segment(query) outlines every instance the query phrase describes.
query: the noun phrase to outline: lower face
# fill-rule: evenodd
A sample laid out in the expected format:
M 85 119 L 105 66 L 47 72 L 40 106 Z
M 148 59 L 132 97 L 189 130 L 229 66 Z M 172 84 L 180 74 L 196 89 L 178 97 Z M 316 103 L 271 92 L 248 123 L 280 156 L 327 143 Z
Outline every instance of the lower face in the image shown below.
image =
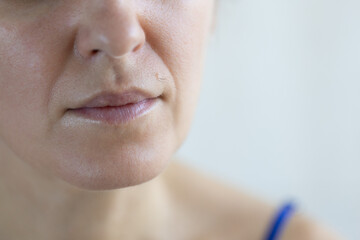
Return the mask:
M 114 11 L 111 18 L 104 13 L 100 21 L 91 18 L 92 14 L 100 14 L 101 4 L 90 4 L 100 0 L 57 0 L 53 1 L 39 0 L 0 0 L 0 143 L 22 160 L 48 176 L 58 178 L 77 187 L 94 190 L 119 188 L 139 184 L 154 178 L 164 170 L 171 157 L 183 142 L 188 132 L 197 101 L 200 86 L 205 48 L 212 22 L 213 0 L 137 0 L 115 5 L 119 8 L 118 14 Z M 102 89 L 115 89 L 120 91 L 131 85 L 141 86 L 159 95 L 155 104 L 144 114 L 126 122 L 112 125 L 102 121 L 94 121 L 72 114 L 69 109 L 88 96 Z M 111 34 L 120 22 L 122 4 L 127 4 L 134 11 L 146 38 L 141 48 L 130 52 L 121 59 L 111 59 L 104 47 L 116 47 L 114 42 L 108 42 L 95 58 L 82 58 L 74 52 L 74 45 L 81 31 L 94 34 L 83 37 L 82 49 L 86 49 L 85 42 L 99 33 L 100 23 L 105 24 L 104 34 Z M 112 4 L 116 1 L 104 1 L 102 7 Z M 92 46 L 87 45 L 89 52 Z

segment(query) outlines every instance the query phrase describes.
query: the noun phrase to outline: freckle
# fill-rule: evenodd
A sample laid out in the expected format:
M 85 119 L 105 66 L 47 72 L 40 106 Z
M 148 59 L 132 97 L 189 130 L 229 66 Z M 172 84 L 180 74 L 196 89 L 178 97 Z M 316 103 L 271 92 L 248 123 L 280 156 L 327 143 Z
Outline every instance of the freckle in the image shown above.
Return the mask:
M 156 73 L 155 76 L 158 81 L 165 81 L 166 79 L 167 78 L 163 77 L 158 73 Z

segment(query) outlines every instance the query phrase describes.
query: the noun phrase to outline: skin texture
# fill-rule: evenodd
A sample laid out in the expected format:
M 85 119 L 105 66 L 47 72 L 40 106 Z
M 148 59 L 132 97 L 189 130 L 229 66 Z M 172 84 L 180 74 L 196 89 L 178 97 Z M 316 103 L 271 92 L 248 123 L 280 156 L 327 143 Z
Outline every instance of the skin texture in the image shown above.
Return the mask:
M 164 234 L 164 225 L 168 217 L 162 179 L 134 188 L 129 187 L 148 182 L 159 175 L 168 165 L 172 156 L 185 139 L 194 113 L 201 82 L 204 54 L 213 23 L 214 0 L 131 0 L 54 0 L 0 0 L 0 166 L 0 217 L 0 239 L 117 239 L 124 236 L 128 239 L 137 239 L 140 235 L 149 238 Z M 103 91 L 121 92 L 133 88 L 142 88 L 159 98 L 159 103 L 151 112 L 126 124 L 113 126 L 84 120 L 73 116 L 66 110 L 76 107 L 85 100 Z M 147 216 L 153 216 L 150 222 Z
M 207 43 L 214 21 L 214 1 L 207 0 L 0 0 L 0 225 L 0 239 L 19 239 L 55 240 L 66 239 L 108 240 L 123 239 L 130 240 L 249 239 L 261 239 L 276 207 L 229 187 L 171 160 L 172 156 L 185 139 L 194 113 L 201 84 L 203 62 Z M 85 100 L 102 91 L 121 92 L 138 86 L 159 97 L 159 104 L 149 113 L 128 123 L 115 126 L 76 118 L 67 109 L 76 107 Z M 296 216 L 285 234 L 283 239 L 332 239 L 303 218 Z
M 110 0 L 105 1 L 91 0 L 37 1 L 20 0 L 16 1 L 0 0 L 0 10 L 0 73 L 0 135 L 3 142 L 22 160 L 34 166 L 50 177 L 55 176 L 81 188 L 97 190 L 117 188 L 140 184 L 153 178 L 163 171 L 171 156 L 182 143 L 188 131 L 197 100 L 201 79 L 203 58 L 208 37 L 210 33 L 214 2 L 207 0 L 179 0 L 173 1 L 157 0 L 153 1 L 143 0 L 128 1 Z M 119 126 L 90 123 L 72 116 L 65 110 L 72 108 L 91 96 L 104 90 L 122 91 L 140 86 L 155 96 L 160 95 L 160 103 L 149 115 Z

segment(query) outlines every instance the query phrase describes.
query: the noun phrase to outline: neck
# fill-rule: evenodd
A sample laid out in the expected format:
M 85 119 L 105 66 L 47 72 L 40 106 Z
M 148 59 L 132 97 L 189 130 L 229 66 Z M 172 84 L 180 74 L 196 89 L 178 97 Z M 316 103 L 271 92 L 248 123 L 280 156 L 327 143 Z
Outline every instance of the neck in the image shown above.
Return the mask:
M 59 179 L 49 177 L 41 173 L 18 158 L 2 145 L 0 146 L 0 239 L 54 239 L 85 239 L 89 240 L 96 239 L 139 239 L 145 236 L 156 239 L 162 239 L 163 229 L 165 229 L 169 214 L 167 206 L 167 194 L 163 180 L 160 176 L 146 183 L 137 186 L 114 190 L 94 191 L 82 190 L 70 185 Z

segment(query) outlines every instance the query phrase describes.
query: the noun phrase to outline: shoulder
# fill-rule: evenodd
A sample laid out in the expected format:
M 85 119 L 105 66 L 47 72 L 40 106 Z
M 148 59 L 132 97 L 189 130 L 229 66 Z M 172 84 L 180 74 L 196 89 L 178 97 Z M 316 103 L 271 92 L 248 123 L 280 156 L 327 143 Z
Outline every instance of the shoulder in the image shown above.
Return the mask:
M 271 204 L 247 190 L 241 189 L 223 181 L 222 180 L 183 163 L 178 159 L 174 159 L 169 165 L 163 174 L 164 182 L 166 183 L 169 195 L 172 200 L 176 217 L 176 226 L 184 225 L 196 230 L 188 235 L 187 239 L 194 239 L 199 240 L 203 239 L 210 240 L 214 239 L 231 240 L 245 239 L 249 240 L 256 239 L 263 239 L 266 233 L 274 215 L 278 209 L 277 205 Z M 292 217 L 287 224 L 283 232 L 281 240 L 342 240 L 323 226 L 302 214 L 297 212 Z
M 344 240 L 344 239 L 328 227 L 322 224 L 310 217 L 298 212 L 294 214 L 287 224 L 281 236 L 282 236 L 281 240 L 301 240 L 305 239 L 310 240 Z
M 192 227 L 197 230 L 196 237 L 190 237 L 186 239 L 202 239 L 206 240 L 219 239 L 225 240 L 232 239 L 236 240 L 241 239 L 262 239 L 263 235 L 274 212 L 276 207 L 266 202 L 247 191 L 234 186 L 212 175 L 183 163 L 177 159 L 171 163 L 163 174 L 169 192 L 174 205 L 181 213 L 178 218 L 180 221 L 179 225 L 185 224 Z

